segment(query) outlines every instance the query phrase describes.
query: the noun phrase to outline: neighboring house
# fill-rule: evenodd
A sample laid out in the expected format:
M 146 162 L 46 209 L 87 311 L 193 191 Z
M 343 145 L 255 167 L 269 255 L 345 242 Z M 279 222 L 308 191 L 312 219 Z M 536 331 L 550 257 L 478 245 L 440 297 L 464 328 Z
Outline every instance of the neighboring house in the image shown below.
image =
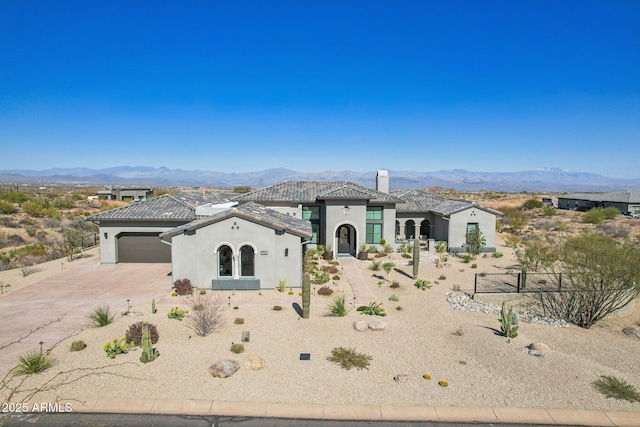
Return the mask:
M 569 194 L 558 197 L 558 208 L 561 209 L 582 211 L 586 211 L 592 208 L 597 207 L 607 208 L 608 207 L 614 207 L 619 210 L 622 214 L 633 215 L 640 214 L 640 190 L 629 190 L 625 191 L 621 191 L 605 193 L 583 194 Z
M 390 191 L 387 171 L 379 171 L 375 190 L 349 182 L 321 181 L 287 181 L 243 194 L 186 192 L 175 195 L 165 195 L 93 215 L 87 219 L 100 224 L 101 263 L 131 262 L 172 262 L 174 280 L 188 278 L 195 286 L 222 289 L 274 288 L 280 280 L 285 280 L 288 287 L 301 287 L 303 246 L 323 244 L 339 256 L 355 256 L 361 246 L 380 245 L 383 239 L 394 248 L 417 237 L 429 242 L 429 249 L 434 250 L 433 240 L 445 240 L 451 252 L 464 251 L 466 234 L 478 227 L 486 238 L 486 251 L 495 251 L 495 222 L 500 213 L 468 201 L 446 199 L 422 190 Z
M 119 200 L 124 201 L 128 200 L 137 201 L 145 200 L 153 195 L 154 191 L 152 188 L 112 188 L 108 189 L 102 190 L 97 191 L 96 196 L 99 198 L 110 200 Z

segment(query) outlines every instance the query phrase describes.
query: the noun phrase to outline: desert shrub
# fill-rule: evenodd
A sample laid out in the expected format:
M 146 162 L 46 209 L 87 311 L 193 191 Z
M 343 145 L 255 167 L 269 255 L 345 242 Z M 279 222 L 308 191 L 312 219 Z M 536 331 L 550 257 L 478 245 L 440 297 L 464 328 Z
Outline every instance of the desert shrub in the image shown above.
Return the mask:
M 620 212 L 617 208 L 613 207 L 606 207 L 608 208 L 603 208 L 602 211 L 605 217 L 605 219 L 615 219 L 620 213 Z
M 9 202 L 2 200 L 0 200 L 0 214 L 10 214 L 14 213 L 15 210 L 13 204 Z
M 288 295 L 294 295 L 294 292 L 291 288 L 288 292 Z
M 236 354 L 238 354 L 243 353 L 245 349 L 243 344 L 241 343 L 232 343 L 230 351 Z
M 51 367 L 52 359 L 49 352 L 44 352 L 40 349 L 35 351 L 31 351 L 19 356 L 17 365 L 12 372 L 17 375 L 29 375 L 41 372 Z
M 48 218 L 43 221 L 43 226 L 46 228 L 54 229 L 60 227 L 61 223 L 61 220 L 53 218 Z
M 23 192 L 3 191 L 4 192 L 0 192 L 0 200 L 4 200 L 9 202 L 12 203 L 23 203 L 28 200 L 29 200 L 29 196 Z
M 620 400 L 626 400 L 632 402 L 640 402 L 640 394 L 637 390 L 634 385 L 630 384 L 624 380 L 621 380 L 615 377 L 609 376 L 600 376 L 602 377 L 592 383 L 593 387 L 608 398 L 614 398 Z
M 391 285 L 390 284 L 390 288 L 395 289 L 399 288 L 400 286 L 399 282 L 397 281 L 393 281 Z
M 627 238 L 631 233 L 631 228 L 623 224 L 601 224 L 596 227 L 597 231 L 615 238 Z
M 528 199 L 523 205 L 524 210 L 525 209 L 531 209 L 542 208 L 543 206 L 542 202 L 540 200 L 536 199 Z
M 376 272 L 381 270 L 382 264 L 380 261 L 373 261 L 371 265 L 370 267 L 369 265 L 369 269 Z
M 279 311 L 283 310 L 283 307 L 279 305 L 275 305 L 274 307 L 273 305 L 273 310 L 275 311 Z
M 158 343 L 159 335 L 157 329 L 157 327 L 153 324 L 141 321 L 130 325 L 125 335 L 127 343 L 134 342 L 136 346 L 141 346 L 142 340 L 142 330 L 144 326 L 148 327 L 152 344 Z
M 392 294 L 389 298 L 389 300 L 395 302 L 399 301 L 399 297 L 396 294 Z
M 103 349 L 109 358 L 113 359 L 119 354 L 127 353 L 128 350 L 136 346 L 134 343 L 127 343 L 124 337 L 122 339 L 114 338 L 103 345 Z
M 337 317 L 344 317 L 348 313 L 348 309 L 346 303 L 346 297 L 343 295 L 338 295 L 333 298 L 332 302 L 328 306 L 329 315 Z
M 81 340 L 76 340 L 75 342 L 74 340 L 70 346 L 70 350 L 71 352 L 75 352 L 80 351 L 86 348 L 87 346 L 85 342 Z
M 191 295 L 193 292 L 193 288 L 191 283 L 189 279 L 180 279 L 176 281 L 175 280 L 174 286 L 175 292 L 179 295 Z
M 326 266 L 322 268 L 324 269 L 323 270 L 330 274 L 335 274 L 339 272 L 339 270 L 337 267 L 333 266 Z
M 418 289 L 425 290 L 432 287 L 431 282 L 425 279 L 417 279 L 415 283 L 415 285 Z
M 369 253 L 376 253 L 378 252 L 378 248 L 374 245 L 370 245 L 367 249 L 366 251 Z
M 330 276 L 329 275 L 326 271 L 322 270 L 319 270 L 313 273 L 313 282 L 316 284 L 321 285 L 326 283 L 330 280 Z
M 547 216 L 551 216 L 556 215 L 557 211 L 556 208 L 552 205 L 547 205 L 543 207 L 542 210 L 543 215 Z
M 206 291 L 205 289 L 201 289 L 199 292 L 200 295 L 206 295 Z
M 378 303 L 374 301 L 367 305 L 359 306 L 356 310 L 362 314 L 382 316 L 383 317 L 387 315 L 386 310 L 382 307 L 382 303 Z
M 556 225 L 557 224 L 557 220 L 551 219 L 541 219 L 543 220 L 537 221 L 534 225 L 534 227 L 539 230 L 549 231 L 553 229 Z
M 234 323 L 234 324 L 238 324 L 240 325 L 244 324 L 244 318 L 235 318 Z
M 583 221 L 586 223 L 597 224 L 601 224 L 606 218 L 606 214 L 604 213 L 602 208 L 593 208 L 585 212 L 583 216 Z
M 334 280 L 340 280 L 340 276 L 339 275 L 335 275 L 331 278 Z
M 389 254 L 382 252 L 380 253 L 376 253 L 374 256 L 374 258 L 382 258 L 387 256 Z
M 71 209 L 75 207 L 75 203 L 73 199 L 69 198 L 64 198 L 60 199 L 55 199 L 52 204 L 54 208 L 61 209 Z
M 43 202 L 39 200 L 35 201 L 24 202 L 21 206 L 23 212 L 32 217 L 43 217 L 44 213 L 45 207 Z
M 472 261 L 473 257 L 471 255 L 467 254 L 465 254 L 463 258 L 463 262 L 466 263 L 470 263 Z
M 477 268 L 477 264 L 476 263 L 472 263 L 474 264 L 471 264 L 470 268 L 474 268 L 473 269 Z
M 446 280 L 446 276 L 444 275 L 440 275 L 439 278 L 439 280 Z
M 177 320 L 182 321 L 185 315 L 185 314 L 189 312 L 177 306 L 173 306 L 167 314 L 168 318 Z
M 103 327 L 113 322 L 114 318 L 114 314 L 111 313 L 109 306 L 104 305 L 94 309 L 90 314 L 89 318 L 93 326 L 98 327 Z
M 403 253 L 401 256 L 404 258 L 408 258 L 409 259 L 413 257 L 411 255 L 407 253 Z
M 493 252 L 492 257 L 495 258 L 502 258 L 504 254 L 502 252 L 496 251 L 497 252 Z
M 317 293 L 320 295 L 327 296 L 331 296 L 329 295 L 333 294 L 333 290 L 328 286 L 324 286 L 319 289 L 318 289 Z
M 360 370 L 363 369 L 367 369 L 373 357 L 362 353 L 357 353 L 354 348 L 346 348 L 341 347 L 332 349 L 331 356 L 327 356 L 327 360 L 339 364 L 344 369 L 349 370 L 354 367 Z

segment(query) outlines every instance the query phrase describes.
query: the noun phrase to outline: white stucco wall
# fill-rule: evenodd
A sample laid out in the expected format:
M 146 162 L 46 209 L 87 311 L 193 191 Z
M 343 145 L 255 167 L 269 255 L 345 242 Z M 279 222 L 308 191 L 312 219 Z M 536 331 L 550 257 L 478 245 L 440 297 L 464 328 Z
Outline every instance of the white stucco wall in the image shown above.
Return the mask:
M 260 280 L 260 286 L 264 289 L 275 288 L 280 280 L 285 280 L 288 287 L 301 287 L 302 255 L 301 238 L 287 233 L 278 235 L 273 229 L 236 217 L 232 217 L 199 229 L 192 235 L 181 234 L 171 238 L 172 248 L 173 280 L 188 278 L 194 286 L 201 288 L 211 288 L 211 279 L 218 279 L 218 260 L 217 249 L 224 243 L 233 249 L 235 267 L 239 269 L 239 249 L 247 243 L 255 249 L 255 278 Z M 287 248 L 288 255 L 284 256 Z
M 451 215 L 449 221 L 448 236 L 449 246 L 449 250 L 455 252 L 465 251 L 466 233 L 468 223 L 478 223 L 480 229 L 486 240 L 485 251 L 495 251 L 495 234 L 496 216 L 483 210 L 476 208 L 469 208 L 462 211 Z M 436 240 L 443 240 L 438 238 L 436 236 Z

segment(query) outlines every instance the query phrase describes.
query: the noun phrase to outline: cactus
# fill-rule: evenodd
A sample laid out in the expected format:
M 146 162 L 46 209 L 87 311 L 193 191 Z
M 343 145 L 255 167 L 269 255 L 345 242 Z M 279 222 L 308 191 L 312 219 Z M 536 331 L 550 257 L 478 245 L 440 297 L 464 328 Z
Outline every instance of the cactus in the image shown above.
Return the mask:
M 152 315 L 153 313 L 154 315 L 157 311 L 155 301 L 155 299 L 152 299 L 151 308 Z
M 303 319 L 309 319 L 310 303 L 310 276 L 307 272 L 303 276 L 302 294 L 303 310 Z
M 503 301 L 500 315 L 501 317 L 501 330 L 503 335 L 508 338 L 513 338 L 517 337 L 518 333 L 518 317 L 517 315 L 510 306 L 508 312 L 505 308 L 505 303 Z
M 143 363 L 147 363 L 152 361 L 159 356 L 158 350 L 152 348 L 151 338 L 148 326 L 143 326 L 142 333 L 142 347 L 143 351 L 140 360 Z
M 420 252 L 420 243 L 418 238 L 414 238 L 413 259 L 413 278 L 416 279 L 418 275 L 419 264 Z

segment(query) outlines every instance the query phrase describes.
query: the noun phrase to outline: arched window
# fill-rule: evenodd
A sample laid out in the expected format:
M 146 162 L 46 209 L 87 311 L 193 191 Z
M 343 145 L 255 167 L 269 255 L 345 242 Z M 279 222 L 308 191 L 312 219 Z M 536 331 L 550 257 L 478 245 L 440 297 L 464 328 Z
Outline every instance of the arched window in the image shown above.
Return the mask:
M 255 273 L 254 272 L 254 250 L 251 246 L 245 245 L 240 250 L 240 272 L 241 277 L 253 277 Z
M 229 246 L 223 245 L 218 250 L 219 277 L 233 277 L 233 251 Z
M 413 220 L 409 220 L 405 222 L 405 236 L 407 240 L 412 240 L 415 236 L 414 237 L 415 231 L 415 223 Z

